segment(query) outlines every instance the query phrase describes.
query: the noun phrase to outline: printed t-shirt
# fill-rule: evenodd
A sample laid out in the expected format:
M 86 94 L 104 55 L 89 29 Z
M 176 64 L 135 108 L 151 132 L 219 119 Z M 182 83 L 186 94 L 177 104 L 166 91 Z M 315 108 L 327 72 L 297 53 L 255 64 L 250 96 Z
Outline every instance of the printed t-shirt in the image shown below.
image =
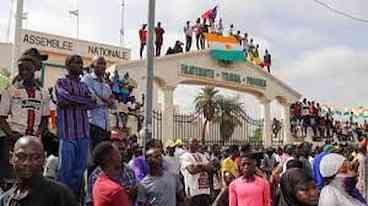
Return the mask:
M 10 85 L 7 89 L 2 92 L 0 106 L 0 116 L 6 116 L 10 115 L 10 119 L 9 124 L 12 130 L 18 132 L 22 134 L 32 135 L 36 135 L 36 133 L 40 124 L 42 117 L 49 116 L 49 107 L 48 109 L 49 97 L 47 91 L 43 89 L 32 88 L 26 90 L 24 87 L 15 85 Z
M 190 165 L 202 164 L 206 164 L 209 162 L 208 161 L 203 154 L 199 153 L 192 153 L 188 152 L 186 153 L 185 153 L 180 157 L 181 161 L 181 170 L 184 177 L 185 187 L 185 191 L 187 195 L 187 196 L 191 197 L 202 194 L 210 194 L 209 181 L 209 177 L 207 172 L 205 172 L 199 173 L 194 175 L 190 174 L 187 168 Z

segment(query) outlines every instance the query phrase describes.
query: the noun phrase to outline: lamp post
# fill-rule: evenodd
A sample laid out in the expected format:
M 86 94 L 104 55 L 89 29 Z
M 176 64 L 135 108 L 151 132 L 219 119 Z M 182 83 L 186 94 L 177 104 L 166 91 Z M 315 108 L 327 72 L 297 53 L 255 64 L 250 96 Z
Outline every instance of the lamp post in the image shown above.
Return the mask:
M 147 69 L 146 74 L 146 84 L 144 108 L 144 146 L 144 153 L 146 150 L 145 146 L 147 141 L 149 141 L 152 137 L 152 109 L 153 89 L 154 67 L 153 56 L 154 58 L 154 41 L 155 7 L 155 0 L 149 0 L 148 24 L 148 35 L 147 54 L 146 65 Z
M 77 20 L 76 18 L 77 22 L 77 25 L 76 30 L 77 28 L 76 35 L 78 40 L 79 38 L 79 9 L 75 9 L 77 10 L 73 10 L 69 11 L 69 14 L 72 15 L 76 16 Z

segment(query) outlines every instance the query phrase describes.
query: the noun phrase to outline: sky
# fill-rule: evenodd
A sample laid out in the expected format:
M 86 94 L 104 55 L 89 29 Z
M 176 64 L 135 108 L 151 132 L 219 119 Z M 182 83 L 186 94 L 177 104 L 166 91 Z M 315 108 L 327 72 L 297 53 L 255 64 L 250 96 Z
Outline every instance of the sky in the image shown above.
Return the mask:
M 214 6 L 219 5 L 220 14 L 227 29 L 230 24 L 235 24 L 235 29 L 246 32 L 260 44 L 261 52 L 268 48 L 273 58 L 272 73 L 277 77 L 310 99 L 341 107 L 368 106 L 368 92 L 366 88 L 368 73 L 368 42 L 366 38 L 368 31 L 368 23 L 359 22 L 333 13 L 312 0 L 175 0 L 156 0 L 156 21 L 161 21 L 166 31 L 163 52 L 178 39 L 184 41 L 182 29 L 187 20 L 193 21 L 206 10 Z M 121 0 L 100 1 L 96 0 L 25 0 L 25 10 L 28 14 L 28 18 L 25 22 L 25 28 L 38 31 L 76 37 L 76 20 L 67 12 L 79 7 L 80 13 L 80 38 L 87 40 L 119 45 L 120 11 Z M 138 29 L 147 20 L 148 0 L 125 0 L 126 7 L 125 12 L 125 46 L 132 48 L 132 57 L 137 59 L 139 42 Z M 320 0 L 335 8 L 357 17 L 368 19 L 368 0 Z M 189 108 L 193 98 L 198 93 L 199 87 L 181 86 L 175 91 L 175 101 L 184 107 Z M 0 0 L 0 41 L 5 41 L 11 0 Z

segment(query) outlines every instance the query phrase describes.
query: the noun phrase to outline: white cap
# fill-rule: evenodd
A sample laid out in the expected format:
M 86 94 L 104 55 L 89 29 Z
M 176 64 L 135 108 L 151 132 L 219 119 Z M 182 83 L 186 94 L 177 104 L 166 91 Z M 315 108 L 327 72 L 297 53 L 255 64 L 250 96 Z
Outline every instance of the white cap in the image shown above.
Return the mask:
M 337 174 L 339 169 L 341 168 L 343 164 L 346 159 L 345 157 L 339 154 L 334 153 L 330 153 L 323 157 L 320 163 L 320 172 L 323 178 L 324 177 L 331 177 Z

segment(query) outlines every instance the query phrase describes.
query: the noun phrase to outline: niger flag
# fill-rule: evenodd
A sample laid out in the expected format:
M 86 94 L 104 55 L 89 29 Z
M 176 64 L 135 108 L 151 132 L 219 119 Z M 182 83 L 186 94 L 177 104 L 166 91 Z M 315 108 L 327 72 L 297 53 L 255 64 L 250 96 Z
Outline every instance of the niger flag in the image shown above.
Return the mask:
M 244 61 L 245 59 L 244 54 L 238 40 L 233 36 L 224 36 L 216 34 L 212 34 L 210 33 L 206 35 L 206 36 L 209 46 L 211 50 L 211 56 L 216 59 L 220 60 L 231 61 Z

